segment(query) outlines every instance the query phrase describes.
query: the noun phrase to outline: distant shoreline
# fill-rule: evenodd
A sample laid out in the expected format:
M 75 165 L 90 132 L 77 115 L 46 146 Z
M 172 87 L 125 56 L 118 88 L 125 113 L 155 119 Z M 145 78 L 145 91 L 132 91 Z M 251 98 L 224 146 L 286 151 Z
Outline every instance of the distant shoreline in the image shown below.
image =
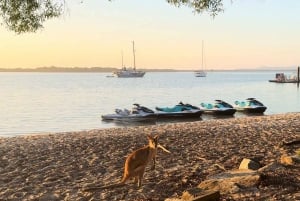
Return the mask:
M 110 73 L 119 70 L 118 68 L 102 67 L 69 67 L 71 68 L 65 67 L 41 67 L 39 68 L 15 68 L 11 69 L 5 68 L 0 68 L 0 72 L 58 72 L 83 73 L 85 72 L 90 73 Z M 191 72 L 194 70 L 182 70 L 164 69 L 138 69 L 140 70 L 148 72 L 172 72 L 191 71 Z
M 41 67 L 37 68 L 0 68 L 0 72 L 43 72 L 48 73 L 46 72 L 53 73 L 51 72 L 60 73 L 91 73 L 110 73 L 119 70 L 118 68 L 104 67 Z M 245 69 L 218 69 L 216 70 L 212 69 L 208 69 L 207 72 L 216 72 L 225 71 L 232 72 L 263 71 L 294 71 L 298 69 L 294 68 L 296 69 L 289 67 L 285 69 L 283 68 L 267 68 Z M 196 70 L 187 70 L 167 69 L 138 69 L 140 70 L 148 72 L 193 72 Z

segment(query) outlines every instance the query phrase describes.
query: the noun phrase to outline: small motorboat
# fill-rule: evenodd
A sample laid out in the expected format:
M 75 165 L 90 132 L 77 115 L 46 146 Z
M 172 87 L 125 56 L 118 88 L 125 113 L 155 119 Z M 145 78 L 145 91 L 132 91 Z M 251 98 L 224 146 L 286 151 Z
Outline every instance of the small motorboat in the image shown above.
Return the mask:
M 201 109 L 205 112 L 203 113 L 218 115 L 233 115 L 236 111 L 236 110 L 233 106 L 226 102 L 221 100 L 214 100 L 216 101 L 212 104 L 213 103 L 201 103 L 200 105 L 200 109 Z
M 115 109 L 115 113 L 113 114 L 102 115 L 102 120 L 108 120 L 127 121 L 133 122 L 140 121 L 155 121 L 157 116 L 154 111 L 146 107 L 142 106 L 138 104 L 133 104 L 134 106 L 131 111 L 127 109 Z
M 298 80 L 297 75 L 293 74 L 288 76 L 289 75 L 285 75 L 284 73 L 276 73 L 275 78 L 276 79 L 270 80 L 269 81 L 269 82 L 282 83 L 298 83 Z
M 189 104 L 183 104 L 181 101 L 180 103 L 171 108 L 169 107 L 156 107 L 156 113 L 158 118 L 191 118 L 200 117 L 203 112 L 200 108 Z
M 244 101 L 235 101 L 234 104 L 234 108 L 238 111 L 250 113 L 264 113 L 267 108 L 266 106 L 265 106 L 260 102 L 254 98 L 249 98 Z

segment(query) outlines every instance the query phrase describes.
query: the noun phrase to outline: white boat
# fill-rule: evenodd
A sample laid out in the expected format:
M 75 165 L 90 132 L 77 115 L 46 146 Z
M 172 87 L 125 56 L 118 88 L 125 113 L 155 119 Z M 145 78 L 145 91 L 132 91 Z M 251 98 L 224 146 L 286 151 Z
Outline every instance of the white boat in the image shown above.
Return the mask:
M 203 61 L 204 47 L 203 40 L 202 42 L 202 69 L 200 70 L 195 71 L 195 76 L 198 77 L 206 77 L 207 73 L 204 69 Z
M 123 54 L 122 57 L 122 69 L 115 72 L 114 73 L 117 77 L 122 78 L 126 78 L 143 77 L 145 75 L 145 71 L 140 71 L 136 70 L 135 57 L 135 52 L 134 41 L 132 41 L 133 47 L 133 61 L 134 63 L 133 68 L 129 68 L 129 69 L 124 66 L 123 65 Z
M 195 71 L 195 77 L 206 77 L 207 73 L 204 71 L 198 70 L 200 71 Z
M 117 77 L 122 78 L 129 78 L 138 77 L 142 77 L 146 74 L 145 73 L 144 71 L 138 71 L 134 68 L 135 69 L 130 69 L 122 68 L 124 69 L 114 72 L 114 73 Z

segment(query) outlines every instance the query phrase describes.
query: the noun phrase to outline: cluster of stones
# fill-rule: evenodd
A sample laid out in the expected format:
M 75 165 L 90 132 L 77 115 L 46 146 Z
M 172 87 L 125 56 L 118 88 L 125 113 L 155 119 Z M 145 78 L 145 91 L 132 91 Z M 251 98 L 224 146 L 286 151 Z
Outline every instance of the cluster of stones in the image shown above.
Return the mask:
M 222 195 L 233 200 L 238 200 L 250 198 L 254 198 L 257 196 L 261 196 L 258 188 L 259 184 L 263 181 L 265 176 L 278 170 L 289 168 L 300 168 L 300 155 L 297 154 L 290 156 L 284 153 L 279 160 L 262 167 L 260 163 L 252 159 L 244 158 L 240 164 L 239 168 L 236 170 L 226 171 L 212 176 L 206 180 L 200 183 L 197 187 L 189 189 L 183 192 L 181 198 L 169 198 L 164 201 L 219 201 Z M 300 193 L 292 193 L 289 198 L 292 200 L 300 200 Z M 300 187 L 300 184 L 295 183 L 295 187 Z M 280 177 L 277 182 L 280 182 Z

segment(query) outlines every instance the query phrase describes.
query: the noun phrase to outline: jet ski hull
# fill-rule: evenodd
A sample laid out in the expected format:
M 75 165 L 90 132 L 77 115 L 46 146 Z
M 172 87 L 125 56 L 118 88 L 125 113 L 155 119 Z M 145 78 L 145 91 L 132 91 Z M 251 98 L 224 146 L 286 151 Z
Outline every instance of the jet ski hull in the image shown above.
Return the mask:
M 203 112 L 202 110 L 185 110 L 187 111 L 175 112 L 170 112 L 158 111 L 154 113 L 157 115 L 157 118 L 194 118 L 198 117 L 199 118 Z
M 157 117 L 157 115 L 152 113 L 153 114 L 147 114 L 143 115 L 137 114 L 131 114 L 127 115 L 113 114 L 102 115 L 102 120 L 111 121 L 115 120 L 116 121 L 128 121 L 132 122 L 149 121 L 155 121 Z
M 234 115 L 236 111 L 237 110 L 233 108 L 230 108 L 226 109 L 203 109 L 205 114 L 221 115 Z
M 250 113 L 264 113 L 266 111 L 267 107 L 262 106 L 260 107 L 236 107 L 237 111 L 241 112 Z
M 235 106 L 234 108 L 241 112 L 250 113 L 264 113 L 266 111 L 267 107 L 260 102 L 254 98 L 249 98 L 244 102 L 245 101 L 239 102 L 241 101 L 235 101 Z

